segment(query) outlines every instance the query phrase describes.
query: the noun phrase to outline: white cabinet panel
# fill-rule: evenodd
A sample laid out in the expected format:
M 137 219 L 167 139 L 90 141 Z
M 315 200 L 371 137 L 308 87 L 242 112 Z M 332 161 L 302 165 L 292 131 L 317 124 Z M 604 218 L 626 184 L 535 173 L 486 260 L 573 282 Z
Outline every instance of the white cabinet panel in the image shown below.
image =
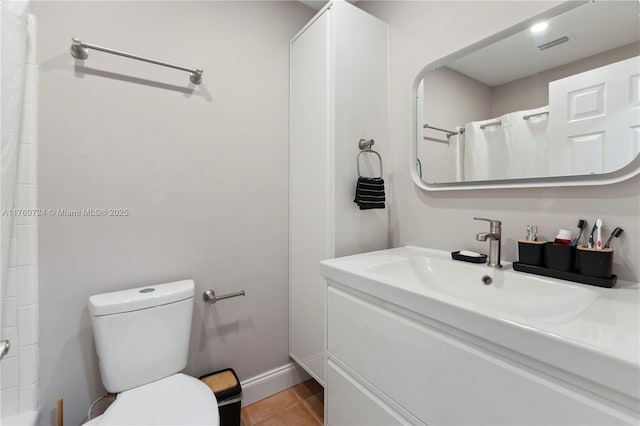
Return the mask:
M 328 351 L 356 373 L 426 424 L 443 425 L 463 424 L 472 425 L 601 425 L 632 424 L 635 420 L 606 406 L 469 344 L 430 328 L 424 324 L 405 317 L 330 286 L 328 290 Z
M 291 44 L 290 59 L 291 104 L 290 143 L 290 226 L 289 269 L 290 273 L 289 336 L 289 352 L 320 382 L 324 382 L 324 312 L 325 284 L 319 273 L 318 260 L 330 258 L 334 255 L 332 236 L 333 228 L 333 214 L 329 200 L 331 180 L 327 174 L 332 150 L 327 142 L 329 121 L 329 49 L 330 17 L 326 11 Z
M 405 421 L 353 379 L 346 374 L 329 360 L 328 367 L 328 381 L 329 385 L 326 392 L 328 412 L 327 424 L 333 426 L 347 425 L 352 426 L 389 426 L 407 424 Z
M 290 292 L 289 315 L 289 350 L 291 357 L 319 381 L 324 384 L 325 324 L 325 284 L 319 272 L 319 262 L 333 257 L 388 248 L 388 214 L 386 209 L 360 211 L 353 201 L 357 179 L 356 160 L 359 138 L 375 139 L 375 148 L 386 162 L 388 92 L 387 87 L 387 24 L 346 2 L 336 1 L 328 4 L 290 43 L 290 221 L 289 278 Z M 362 163 L 363 173 L 380 170 L 376 157 L 363 154 Z

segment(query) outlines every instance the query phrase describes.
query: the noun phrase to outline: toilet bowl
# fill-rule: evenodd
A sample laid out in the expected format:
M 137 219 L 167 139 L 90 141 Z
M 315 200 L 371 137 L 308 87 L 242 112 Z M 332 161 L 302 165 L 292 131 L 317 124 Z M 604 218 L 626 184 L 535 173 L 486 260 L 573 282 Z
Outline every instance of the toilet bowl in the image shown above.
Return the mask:
M 170 283 L 138 288 L 92 296 L 89 300 L 89 305 L 102 381 L 107 391 L 118 394 L 115 400 L 102 415 L 90 420 L 87 425 L 219 425 L 219 414 L 215 395 L 209 387 L 199 380 L 179 372 L 186 367 L 193 309 L 194 285 L 192 279 Z
M 168 377 L 118 394 L 116 399 L 102 415 L 91 420 L 85 425 L 219 425 L 219 416 L 217 404 L 211 390 L 201 381 L 181 373 L 179 373 Z

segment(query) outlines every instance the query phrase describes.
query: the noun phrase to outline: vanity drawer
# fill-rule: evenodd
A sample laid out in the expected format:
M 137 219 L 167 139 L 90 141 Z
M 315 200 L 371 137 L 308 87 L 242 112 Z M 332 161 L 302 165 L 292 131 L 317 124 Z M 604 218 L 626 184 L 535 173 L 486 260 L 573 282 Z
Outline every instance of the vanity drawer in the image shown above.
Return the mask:
M 388 426 L 411 424 L 369 392 L 345 372 L 329 360 L 327 368 L 328 377 L 327 398 L 328 415 L 326 424 L 333 426 L 347 425 Z
M 328 352 L 409 412 L 426 424 L 521 425 L 598 425 L 635 424 L 637 420 L 565 387 L 501 359 L 419 322 L 329 286 L 328 291 Z

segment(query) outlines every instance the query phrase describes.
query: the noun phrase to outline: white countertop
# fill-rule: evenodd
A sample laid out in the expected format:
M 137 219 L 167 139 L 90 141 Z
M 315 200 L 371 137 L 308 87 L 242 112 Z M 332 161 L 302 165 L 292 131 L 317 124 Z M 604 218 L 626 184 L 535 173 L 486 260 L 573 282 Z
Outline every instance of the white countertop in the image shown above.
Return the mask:
M 414 285 L 406 285 L 401 279 L 385 278 L 368 270 L 374 266 L 407 258 L 426 257 L 451 261 L 454 269 L 458 261 L 451 260 L 449 252 L 408 246 L 323 261 L 320 266 L 321 273 L 324 277 L 426 317 L 431 318 L 586 379 L 636 399 L 640 399 L 640 284 L 620 281 L 611 289 L 581 284 L 514 271 L 509 263 L 504 263 L 503 269 L 496 270 L 483 264 L 472 264 L 461 262 L 468 268 L 477 268 L 478 280 L 482 275 L 489 274 L 500 278 L 507 286 L 510 279 L 524 275 L 544 281 L 545 285 L 580 286 L 597 293 L 597 297 L 587 307 L 564 320 L 549 322 L 506 313 L 430 291 L 422 291 Z

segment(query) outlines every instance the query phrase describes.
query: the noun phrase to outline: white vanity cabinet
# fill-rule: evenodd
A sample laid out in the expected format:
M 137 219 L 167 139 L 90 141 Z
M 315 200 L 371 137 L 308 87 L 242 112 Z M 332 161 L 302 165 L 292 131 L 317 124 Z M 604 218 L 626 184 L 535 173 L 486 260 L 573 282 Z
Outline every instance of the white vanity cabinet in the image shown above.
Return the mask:
M 381 424 L 482 425 L 600 425 L 637 424 L 638 419 L 633 412 L 598 394 L 598 386 L 563 374 L 556 368 L 528 362 L 526 355 L 516 353 L 424 316 L 330 281 L 327 292 L 328 378 L 326 390 L 327 423 L 333 426 Z
M 373 147 L 386 163 L 388 91 L 388 29 L 385 23 L 344 1 L 329 2 L 292 40 L 290 47 L 290 206 L 289 231 L 289 355 L 322 384 L 325 379 L 325 283 L 319 272 L 320 260 L 388 247 L 388 210 L 359 210 L 353 201 L 357 179 L 356 158 L 359 152 L 358 141 L 362 139 L 375 139 Z M 378 158 L 371 154 L 362 154 L 360 166 L 366 176 L 379 176 Z

